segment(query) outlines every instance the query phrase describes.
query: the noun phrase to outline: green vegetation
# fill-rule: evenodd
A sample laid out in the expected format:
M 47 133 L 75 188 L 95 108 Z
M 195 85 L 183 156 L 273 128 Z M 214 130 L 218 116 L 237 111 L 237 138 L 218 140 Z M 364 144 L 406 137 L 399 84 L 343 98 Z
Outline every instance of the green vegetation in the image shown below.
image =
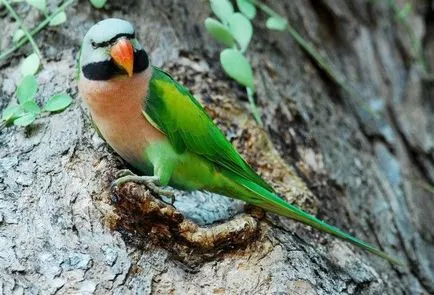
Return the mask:
M 58 112 L 63 110 L 71 104 L 72 98 L 66 94 L 57 94 L 52 96 L 45 104 L 42 109 L 35 100 L 38 87 L 37 81 L 32 74 L 25 76 L 17 88 L 16 95 L 18 104 L 11 105 L 4 109 L 1 119 L 2 119 L 5 126 L 12 124 L 19 126 L 26 126 L 31 124 L 37 117 L 39 115 L 44 112 Z
M 412 12 L 412 5 L 408 2 L 404 4 L 402 8 L 399 7 L 395 0 L 388 0 L 388 4 L 392 9 L 395 15 L 395 20 L 403 25 L 411 41 L 412 45 L 412 53 L 416 60 L 422 67 L 425 74 L 428 75 L 426 66 L 423 55 L 422 41 L 416 35 L 408 19 L 409 14 Z
M 256 15 L 258 9 L 268 16 L 265 25 L 268 29 L 283 32 L 287 32 L 330 78 L 333 82 L 345 91 L 351 100 L 367 112 L 377 118 L 378 114 L 367 105 L 364 99 L 345 76 L 345 75 L 338 71 L 328 59 L 321 55 L 314 45 L 301 36 L 293 26 L 284 18 L 263 2 L 256 0 L 236 0 L 238 8 L 244 17 L 242 19 L 240 13 L 235 12 L 230 1 L 226 0 L 210 0 L 212 10 L 221 22 L 212 18 L 207 18 L 205 22 L 206 29 L 215 40 L 230 48 L 222 51 L 220 58 L 223 68 L 228 75 L 239 83 L 246 87 L 253 113 L 258 123 L 262 124 L 260 119 L 259 112 L 253 100 L 254 89 L 253 72 L 249 63 L 243 54 L 247 48 L 253 32 L 251 22 Z M 427 70 L 423 60 L 421 41 L 417 39 L 407 19 L 408 14 L 412 11 L 411 4 L 407 3 L 400 9 L 394 0 L 387 0 L 394 12 L 396 20 L 404 24 L 407 32 L 412 40 L 414 55 L 425 71 Z M 236 18 L 240 19 L 236 23 L 237 28 L 231 25 L 231 19 L 234 23 Z M 244 38 L 240 37 L 242 34 Z
M 19 29 L 12 34 L 12 38 L 13 46 L 1 52 L 0 53 L 0 62 L 5 59 L 28 42 L 31 44 L 33 52 L 23 59 L 20 66 L 21 73 L 23 77 L 16 90 L 17 104 L 11 103 L 2 113 L 0 123 L 0 130 L 9 125 L 24 126 L 28 126 L 41 114 L 62 111 L 71 104 L 72 98 L 67 94 L 58 94 L 52 95 L 42 107 L 37 103 L 36 98 L 38 84 L 35 76 L 40 68 L 41 64 L 42 55 L 33 37 L 47 26 L 57 26 L 62 24 L 67 21 L 67 16 L 65 10 L 68 6 L 72 4 L 73 0 L 65 1 L 60 5 L 51 13 L 48 12 L 46 0 L 16 0 L 10 1 L 4 0 L 0 0 L 0 6 L 3 5 L 19 25 Z M 40 12 L 46 18 L 32 30 L 29 30 L 13 6 L 22 2 L 32 6 Z M 107 0 L 91 0 L 92 5 L 97 8 L 103 7 Z
M 268 29 L 282 32 L 286 31 L 312 58 L 322 70 L 324 70 L 332 80 L 349 94 L 352 99 L 373 115 L 373 113 L 358 94 L 346 81 L 344 75 L 337 71 L 328 60 L 321 55 L 312 44 L 307 41 L 281 16 L 264 3 L 256 0 L 237 0 L 236 3 L 241 13 L 235 12 L 230 0 L 210 0 L 212 10 L 221 22 L 213 18 L 207 18 L 205 21 L 205 26 L 210 35 L 217 41 L 231 48 L 223 50 L 220 55 L 220 61 L 224 70 L 228 75 L 246 88 L 253 115 L 258 123 L 262 125 L 258 110 L 253 99 L 254 91 L 253 71 L 250 64 L 243 54 L 246 50 L 252 36 L 253 32 L 251 21 L 256 15 L 257 8 L 269 16 L 265 24 Z
M 237 0 L 238 9 L 242 12 L 235 12 L 232 3 L 228 0 L 210 0 L 212 12 L 220 19 L 210 18 L 205 19 L 205 26 L 210 35 L 217 41 L 228 47 L 220 52 L 220 62 L 226 74 L 245 87 L 251 108 L 252 113 L 258 123 L 262 125 L 261 117 L 254 100 L 255 87 L 252 68 L 245 54 L 251 40 L 253 33 L 253 27 L 250 20 L 255 16 L 256 10 L 254 6 L 246 0 Z

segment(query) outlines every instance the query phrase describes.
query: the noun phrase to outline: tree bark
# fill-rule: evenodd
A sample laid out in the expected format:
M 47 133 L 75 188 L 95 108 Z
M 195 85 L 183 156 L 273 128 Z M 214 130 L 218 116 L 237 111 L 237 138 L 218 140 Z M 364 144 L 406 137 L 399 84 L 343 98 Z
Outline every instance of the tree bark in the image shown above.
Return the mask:
M 389 1 L 336 0 L 296 1 L 266 1 L 331 62 L 362 100 L 358 100 L 340 89 L 299 45 L 286 32 L 272 32 L 265 28 L 266 17 L 259 12 L 254 21 L 254 37 L 247 54 L 254 68 L 258 104 L 265 123 L 264 129 L 258 128 L 251 117 L 243 90 L 223 73 L 218 60 L 220 47 L 204 30 L 203 20 L 211 14 L 208 1 L 113 1 L 103 10 L 93 10 L 87 1 L 80 1 L 67 10 L 68 20 L 64 25 L 44 30 L 36 39 L 45 59 L 37 78 L 39 83 L 38 102 L 46 101 L 52 94 L 66 90 L 75 98 L 72 106 L 62 113 L 43 117 L 27 128 L 9 127 L 0 134 L 0 294 L 354 294 L 434 294 L 434 288 L 434 195 L 429 189 L 434 185 L 434 83 L 423 71 L 414 50 L 414 40 L 422 40 L 426 69 L 434 72 L 434 15 L 431 1 L 409 0 L 413 9 L 406 18 L 412 30 L 409 34 L 404 23 L 397 19 Z M 181 223 L 172 223 L 180 214 L 143 216 L 134 200 L 128 206 L 113 197 L 109 187 L 116 171 L 126 166 L 103 142 L 92 127 L 86 106 L 77 94 L 75 62 L 83 35 L 96 21 L 109 17 L 125 18 L 135 24 L 138 36 L 155 65 L 163 67 L 192 91 L 246 159 L 287 200 L 403 260 L 408 266 L 398 267 L 336 239 L 290 220 L 271 215 L 244 215 L 241 202 L 204 193 L 177 193 L 176 207 L 194 230 L 208 230 L 213 222 L 229 221 L 231 230 L 240 219 L 249 224 L 247 234 L 217 236 L 213 243 L 197 244 L 193 238 L 173 229 Z M 32 48 L 24 47 L 0 66 L 0 110 L 14 99 L 15 88 L 20 80 L 19 62 Z M 34 27 L 41 15 L 20 3 L 20 15 L 26 15 L 26 23 Z M 5 15 L 0 24 L 5 32 L 14 32 L 18 25 Z M 11 45 L 11 35 L 3 34 L 0 39 L 1 49 Z M 401 7 L 407 2 L 398 0 Z

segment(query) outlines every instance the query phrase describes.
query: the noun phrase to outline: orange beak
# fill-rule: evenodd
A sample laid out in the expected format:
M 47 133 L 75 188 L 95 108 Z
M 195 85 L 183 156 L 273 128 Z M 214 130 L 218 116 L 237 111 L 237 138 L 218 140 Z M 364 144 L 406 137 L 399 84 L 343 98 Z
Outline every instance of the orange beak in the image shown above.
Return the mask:
M 124 38 L 121 38 L 112 46 L 110 54 L 113 59 L 117 65 L 126 71 L 129 77 L 133 76 L 134 56 L 134 52 L 133 47 L 131 43 L 128 39 Z

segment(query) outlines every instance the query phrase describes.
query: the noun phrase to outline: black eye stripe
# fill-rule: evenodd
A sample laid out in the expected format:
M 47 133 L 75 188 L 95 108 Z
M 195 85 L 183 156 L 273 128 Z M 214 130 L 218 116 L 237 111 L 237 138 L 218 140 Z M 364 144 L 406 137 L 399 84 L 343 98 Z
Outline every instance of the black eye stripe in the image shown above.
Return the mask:
M 130 34 L 128 33 L 121 33 L 116 35 L 108 41 L 101 42 L 97 43 L 98 42 L 91 41 L 92 46 L 95 48 L 107 47 L 108 46 L 118 39 L 118 38 L 122 37 L 126 37 L 130 39 L 134 39 L 135 37 L 135 33 Z

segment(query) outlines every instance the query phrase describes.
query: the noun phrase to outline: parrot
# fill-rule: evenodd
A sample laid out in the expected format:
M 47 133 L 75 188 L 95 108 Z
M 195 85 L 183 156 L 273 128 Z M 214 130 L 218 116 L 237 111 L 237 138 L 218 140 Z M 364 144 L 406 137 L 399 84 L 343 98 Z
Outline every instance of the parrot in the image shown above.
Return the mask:
M 276 194 L 272 187 L 251 168 L 212 120 L 203 107 L 186 88 L 161 69 L 151 64 L 148 54 L 136 37 L 134 26 L 128 21 L 114 18 L 110 18 L 98 22 L 90 28 L 84 36 L 79 55 L 77 84 L 80 95 L 88 106 L 92 120 L 98 132 L 109 146 L 128 163 L 137 170 L 140 176 L 126 170 L 112 183 L 115 187 L 127 182 L 146 184 L 158 194 L 169 196 L 171 192 L 163 188 L 168 186 L 185 191 L 202 190 L 241 200 L 269 212 L 298 221 L 348 242 L 383 258 L 393 264 L 403 265 L 398 259 L 378 249 L 372 245 L 356 238 L 289 203 Z

